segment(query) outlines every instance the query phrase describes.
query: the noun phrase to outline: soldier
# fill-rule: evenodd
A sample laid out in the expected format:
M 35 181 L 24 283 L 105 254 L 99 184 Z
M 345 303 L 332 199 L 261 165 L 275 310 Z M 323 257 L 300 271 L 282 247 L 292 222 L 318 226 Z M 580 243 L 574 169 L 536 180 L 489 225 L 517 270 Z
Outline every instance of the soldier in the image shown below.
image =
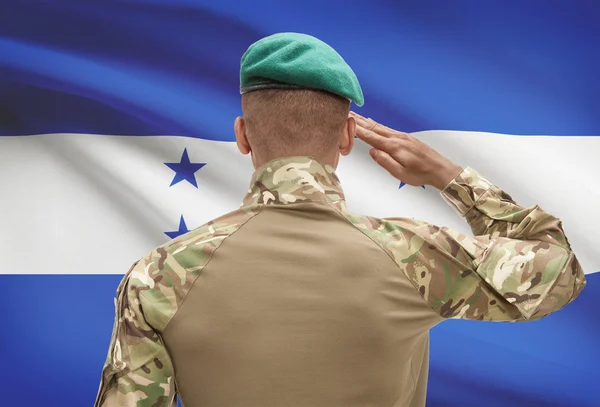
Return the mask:
M 460 167 L 415 138 L 349 112 L 351 100 L 361 107 L 364 98 L 356 75 L 335 50 L 312 36 L 284 32 L 264 38 L 248 48 L 241 61 L 241 85 L 243 117 L 235 120 L 236 141 L 242 154 L 250 154 L 256 170 L 241 208 L 160 246 L 131 267 L 117 289 L 115 325 L 95 406 L 174 406 L 177 393 L 186 407 L 207 406 L 425 406 L 430 329 L 445 319 L 458 318 L 485 321 L 526 321 L 542 318 L 571 302 L 586 285 L 583 272 L 570 247 L 559 220 L 537 206 L 525 208 L 470 167 Z M 410 185 L 431 185 L 470 224 L 475 238 L 445 228 L 406 218 L 380 219 L 348 212 L 335 170 L 340 156 L 351 153 L 355 135 L 372 146 L 371 157 L 398 179 Z

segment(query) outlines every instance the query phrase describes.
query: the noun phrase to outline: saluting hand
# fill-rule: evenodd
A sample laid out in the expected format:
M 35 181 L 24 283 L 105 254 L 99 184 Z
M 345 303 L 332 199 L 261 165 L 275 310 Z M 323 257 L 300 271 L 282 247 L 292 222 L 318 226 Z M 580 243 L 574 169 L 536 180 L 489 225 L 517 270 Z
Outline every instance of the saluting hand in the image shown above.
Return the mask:
M 357 126 L 357 137 L 373 147 L 370 151 L 371 157 L 381 166 L 397 179 L 409 185 L 415 186 L 430 185 L 441 190 L 461 172 L 462 168 L 421 141 L 411 135 L 394 130 L 353 112 L 349 115 L 355 119 Z

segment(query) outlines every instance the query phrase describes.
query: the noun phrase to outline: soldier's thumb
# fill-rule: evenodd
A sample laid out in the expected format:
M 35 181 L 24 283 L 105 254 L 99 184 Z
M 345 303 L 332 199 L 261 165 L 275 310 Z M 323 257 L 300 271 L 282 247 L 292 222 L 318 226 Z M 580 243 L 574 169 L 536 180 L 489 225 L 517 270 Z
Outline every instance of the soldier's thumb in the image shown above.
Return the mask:
M 382 167 L 386 170 L 393 176 L 399 180 L 401 180 L 403 175 L 406 173 L 406 169 L 397 161 L 394 158 L 384 151 L 372 148 L 369 153 L 374 160 Z

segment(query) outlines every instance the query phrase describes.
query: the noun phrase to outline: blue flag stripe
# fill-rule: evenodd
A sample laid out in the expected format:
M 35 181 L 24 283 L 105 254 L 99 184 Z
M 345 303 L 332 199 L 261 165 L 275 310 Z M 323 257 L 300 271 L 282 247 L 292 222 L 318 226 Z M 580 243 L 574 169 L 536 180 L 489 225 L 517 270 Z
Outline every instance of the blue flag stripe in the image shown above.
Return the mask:
M 484 131 L 509 134 L 600 135 L 600 118 L 597 114 L 600 85 L 595 76 L 600 69 L 600 57 L 596 51 L 600 27 L 595 21 L 600 5 L 590 2 L 573 7 L 565 3 L 548 7 L 512 2 L 513 6 L 474 3 L 392 6 L 369 7 L 365 1 L 353 2 L 353 8 L 338 2 L 303 2 L 282 8 L 269 1 L 261 8 L 240 1 L 226 6 L 213 2 L 156 0 L 121 3 L 78 2 L 59 5 L 48 2 L 38 3 L 34 14 L 27 4 L 15 1 L 4 4 L 0 19 L 0 90 L 0 104 L 3 117 L 0 135 L 16 135 L 65 132 L 142 135 L 178 135 L 224 141 L 233 141 L 231 121 L 239 113 L 238 72 L 240 56 L 249 44 L 263 35 L 284 29 L 313 33 L 334 45 L 355 69 L 364 86 L 366 101 L 363 113 L 407 131 L 439 129 Z M 347 31 L 330 21 L 347 22 Z M 319 13 L 311 12 L 318 5 Z
M 600 314 L 587 312 L 595 307 L 600 294 L 600 272 L 588 275 L 588 285 L 579 298 L 560 312 L 536 322 L 508 324 L 482 323 L 471 321 L 447 321 L 432 330 L 430 378 L 428 407 L 455 407 L 484 405 L 492 407 L 523 407 L 533 405 L 595 407 L 600 395 L 600 389 L 597 385 L 600 356 L 597 340 L 600 336 Z M 2 378 L 5 389 L 20 389 L 34 377 L 36 391 L 3 393 L 4 405 L 35 406 L 43 405 L 50 397 L 56 406 L 89 406 L 97 390 L 102 365 L 106 356 L 113 320 L 113 297 L 121 275 L 1 275 L 0 280 L 5 294 L 1 299 L 4 309 L 18 309 L 18 313 L 4 312 L 0 321 L 7 335 L 3 337 L 2 359 L 10 374 Z M 71 382 L 67 387 L 64 382 L 65 377 Z

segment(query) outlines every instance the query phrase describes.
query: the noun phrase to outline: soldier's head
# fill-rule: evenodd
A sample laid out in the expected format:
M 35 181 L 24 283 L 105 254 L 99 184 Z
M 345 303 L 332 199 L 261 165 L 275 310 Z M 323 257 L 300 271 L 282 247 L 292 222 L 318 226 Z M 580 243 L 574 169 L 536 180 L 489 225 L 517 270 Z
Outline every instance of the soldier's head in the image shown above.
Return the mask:
M 235 122 L 235 130 L 238 147 L 243 154 L 251 153 L 254 166 L 258 167 L 263 163 L 279 157 L 300 156 L 310 156 L 336 167 L 340 155 L 347 155 L 352 150 L 355 132 L 355 120 L 349 117 L 350 101 L 342 97 L 328 92 L 304 89 L 266 89 L 242 94 L 242 105 L 243 117 L 238 117 Z
M 349 117 L 350 105 L 352 100 L 360 107 L 363 103 L 363 94 L 355 74 L 345 61 L 332 47 L 312 36 L 294 33 L 280 33 L 261 39 L 250 46 L 241 58 L 240 83 L 243 116 L 236 119 L 234 128 L 239 149 L 244 154 L 251 153 L 255 168 L 275 158 L 294 156 L 310 156 L 336 167 L 340 156 L 349 154 L 353 146 L 355 127 L 354 119 Z

